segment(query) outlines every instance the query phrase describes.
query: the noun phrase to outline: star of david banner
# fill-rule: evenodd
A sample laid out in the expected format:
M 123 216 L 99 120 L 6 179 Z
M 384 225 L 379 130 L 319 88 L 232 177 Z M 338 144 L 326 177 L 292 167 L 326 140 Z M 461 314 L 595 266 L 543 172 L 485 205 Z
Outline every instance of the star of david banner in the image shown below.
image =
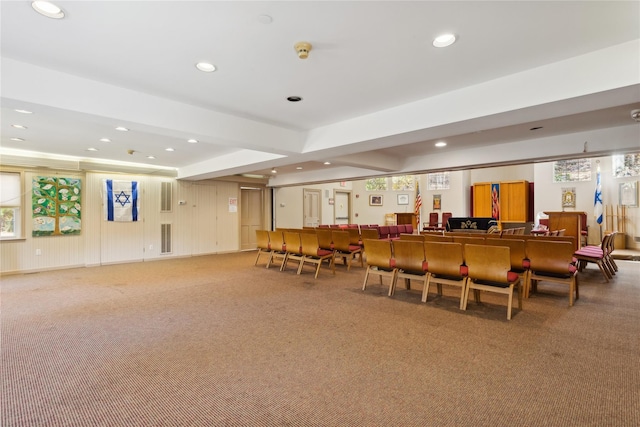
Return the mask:
M 138 198 L 139 186 L 137 181 L 123 181 L 104 179 L 104 186 L 105 201 L 104 206 L 104 216 L 106 221 L 123 221 L 125 222 L 138 220 L 138 211 L 139 207 Z

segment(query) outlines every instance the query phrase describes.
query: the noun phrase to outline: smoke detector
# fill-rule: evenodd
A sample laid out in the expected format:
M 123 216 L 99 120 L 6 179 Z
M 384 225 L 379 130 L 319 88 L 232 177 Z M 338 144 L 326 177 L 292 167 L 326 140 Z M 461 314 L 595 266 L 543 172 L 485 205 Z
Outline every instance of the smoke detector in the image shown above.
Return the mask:
M 296 51 L 299 58 L 301 59 L 305 59 L 309 56 L 309 52 L 312 48 L 312 46 L 310 43 L 306 42 L 299 42 L 294 45 L 295 52 Z
M 634 109 L 636 110 L 632 110 L 630 114 L 631 114 L 631 118 L 637 122 L 640 122 L 640 109 Z

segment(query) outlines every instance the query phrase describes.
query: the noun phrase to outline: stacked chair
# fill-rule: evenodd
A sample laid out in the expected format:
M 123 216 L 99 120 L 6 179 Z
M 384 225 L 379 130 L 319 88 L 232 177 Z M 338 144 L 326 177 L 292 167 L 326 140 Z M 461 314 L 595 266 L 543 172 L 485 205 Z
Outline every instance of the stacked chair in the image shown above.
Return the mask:
M 600 246 L 584 246 L 574 253 L 574 256 L 578 263 L 578 270 L 581 271 L 585 268 L 588 263 L 592 263 L 596 264 L 602 273 L 606 282 L 613 278 L 617 270 L 617 266 L 613 260 L 611 253 L 614 248 L 615 232 L 605 234 L 605 235 Z

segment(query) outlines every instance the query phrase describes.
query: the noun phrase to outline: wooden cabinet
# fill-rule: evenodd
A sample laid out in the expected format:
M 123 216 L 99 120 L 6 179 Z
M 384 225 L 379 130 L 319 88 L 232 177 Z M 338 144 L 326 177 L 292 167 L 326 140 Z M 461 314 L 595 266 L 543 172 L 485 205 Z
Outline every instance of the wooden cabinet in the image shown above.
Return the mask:
M 528 181 L 515 181 L 511 182 L 500 182 L 500 200 L 501 214 L 500 221 L 507 222 L 526 222 L 529 209 L 529 185 Z
M 491 183 L 476 183 L 473 187 L 473 217 L 492 217 L 491 185 Z
M 529 182 L 524 180 L 522 181 L 513 181 L 494 183 L 475 183 L 473 186 L 473 217 L 494 217 L 494 212 L 492 202 L 492 186 L 497 185 L 497 189 L 499 194 L 499 222 L 511 222 L 522 223 L 527 222 L 529 210 Z

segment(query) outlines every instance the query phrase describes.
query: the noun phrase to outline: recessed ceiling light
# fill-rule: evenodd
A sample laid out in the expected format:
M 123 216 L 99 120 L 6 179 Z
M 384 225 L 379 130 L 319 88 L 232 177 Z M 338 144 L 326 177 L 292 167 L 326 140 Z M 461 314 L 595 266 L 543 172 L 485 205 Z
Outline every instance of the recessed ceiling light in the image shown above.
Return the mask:
M 23 130 L 27 129 L 27 127 L 22 125 L 16 124 L 14 124 L 11 126 L 17 129 L 23 129 Z
M 100 140 L 101 142 L 105 142 L 107 143 L 112 141 L 108 138 L 101 138 Z
M 213 64 L 205 62 L 200 62 L 196 64 L 196 68 L 204 72 L 212 72 L 216 71 L 216 67 Z
M 448 144 L 446 142 L 442 141 L 435 143 L 435 146 L 438 147 L 444 147 Z
M 98 151 L 98 149 L 91 147 L 92 148 L 87 148 L 87 151 Z
M 196 143 L 198 143 L 198 140 L 194 139 L 189 139 L 187 142 L 195 144 Z
M 290 102 L 298 102 L 302 100 L 302 98 L 298 96 L 290 96 L 286 99 Z
M 435 38 L 433 42 L 433 46 L 436 47 L 446 47 L 452 45 L 456 40 L 456 39 L 455 35 L 451 34 L 444 34 Z
M 32 114 L 32 112 L 28 110 L 20 109 L 15 109 L 16 112 L 23 114 Z
M 298 170 L 302 170 L 304 168 L 300 166 L 299 166 L 295 168 Z
M 331 165 L 331 162 L 327 161 L 326 162 L 325 160 L 324 165 Z
M 10 138 L 11 141 L 22 142 L 25 140 L 21 138 L 17 138 L 13 137 L 15 138 Z
M 51 18 L 58 19 L 62 19 L 65 15 L 61 8 L 50 2 L 46 1 L 33 1 L 32 6 L 34 10 L 44 16 Z
M 121 126 L 119 126 L 115 128 L 116 130 L 124 132 L 129 131 L 129 129 L 125 127 Z
M 147 156 L 148 159 L 155 159 L 155 156 L 151 155 Z
M 170 147 L 168 148 L 166 148 L 165 151 L 171 152 L 175 151 L 175 149 Z

